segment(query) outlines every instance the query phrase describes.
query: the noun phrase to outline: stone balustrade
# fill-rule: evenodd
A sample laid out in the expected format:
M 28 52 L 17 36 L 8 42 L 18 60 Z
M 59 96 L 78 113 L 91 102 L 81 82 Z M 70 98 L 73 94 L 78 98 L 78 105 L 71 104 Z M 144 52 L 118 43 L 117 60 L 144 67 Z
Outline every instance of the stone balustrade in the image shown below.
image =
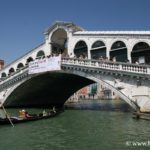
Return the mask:
M 127 72 L 135 73 L 140 74 L 145 74 L 150 75 L 150 66 L 148 65 L 131 64 L 129 63 L 115 62 L 104 60 L 105 61 L 99 60 L 92 60 L 84 59 L 68 58 L 63 58 L 62 60 L 62 64 L 67 64 L 79 66 L 84 66 L 97 68 L 109 70 L 113 70 Z
M 150 75 L 150 66 L 148 65 L 131 64 L 129 63 L 116 62 L 105 60 L 92 60 L 86 59 L 68 58 L 62 58 L 62 65 L 71 65 L 80 66 L 84 66 L 92 68 L 102 69 L 118 71 L 134 73 L 144 75 L 142 74 Z M 7 77 L 3 78 L 1 78 L 0 83 L 0 89 L 6 87 L 6 85 L 10 84 L 10 82 L 14 82 L 19 76 L 25 72 L 28 72 L 28 66 L 26 66 L 22 68 L 11 74 Z

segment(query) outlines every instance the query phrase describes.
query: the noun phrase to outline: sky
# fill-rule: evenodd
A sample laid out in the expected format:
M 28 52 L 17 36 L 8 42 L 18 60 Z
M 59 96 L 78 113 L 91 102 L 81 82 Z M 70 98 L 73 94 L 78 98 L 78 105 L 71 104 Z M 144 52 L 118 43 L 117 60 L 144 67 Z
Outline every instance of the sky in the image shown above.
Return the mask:
M 44 30 L 54 23 L 56 21 L 65 21 L 72 22 L 82 27 L 86 30 L 99 30 L 97 31 L 106 30 L 150 30 L 150 0 L 0 0 L 0 59 L 5 60 L 5 63 L 8 64 L 26 53 L 43 42 L 44 42 L 44 36 L 43 34 Z

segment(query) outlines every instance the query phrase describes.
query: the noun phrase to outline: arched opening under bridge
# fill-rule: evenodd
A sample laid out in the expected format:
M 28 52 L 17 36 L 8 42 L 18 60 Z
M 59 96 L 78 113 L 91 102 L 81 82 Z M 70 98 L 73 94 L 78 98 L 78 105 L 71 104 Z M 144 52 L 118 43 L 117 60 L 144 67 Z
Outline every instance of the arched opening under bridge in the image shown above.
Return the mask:
M 131 106 L 134 108 L 129 98 L 119 91 L 114 87 L 106 82 L 101 80 L 96 77 L 89 75 L 85 76 L 84 71 L 82 74 L 79 70 L 80 73 L 67 73 L 63 71 L 59 71 L 61 72 L 49 72 L 37 75 L 27 79 L 27 80 L 15 87 L 13 91 L 6 97 L 4 104 L 7 107 L 35 107 L 48 106 L 46 107 L 55 106 L 62 107 L 69 97 L 75 93 L 75 92 L 84 87 L 91 84 L 96 82 L 99 83 L 103 82 L 103 86 L 104 85 L 110 89 L 112 89 L 124 100 Z
M 94 83 L 94 81 L 88 79 L 80 76 L 75 75 L 62 72 L 48 72 L 33 77 L 27 80 L 15 88 L 10 95 L 8 95 L 4 104 L 7 107 L 38 107 L 47 106 L 45 107 L 55 106 L 59 107 L 63 106 L 66 100 L 78 90 L 87 85 Z

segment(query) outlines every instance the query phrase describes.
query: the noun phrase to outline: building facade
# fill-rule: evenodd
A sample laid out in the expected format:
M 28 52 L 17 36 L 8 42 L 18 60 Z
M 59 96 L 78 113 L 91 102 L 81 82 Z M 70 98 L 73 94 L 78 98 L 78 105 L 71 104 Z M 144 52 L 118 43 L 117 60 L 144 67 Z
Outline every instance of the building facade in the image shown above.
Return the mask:
M 0 60 L 0 70 L 4 68 L 4 60 Z

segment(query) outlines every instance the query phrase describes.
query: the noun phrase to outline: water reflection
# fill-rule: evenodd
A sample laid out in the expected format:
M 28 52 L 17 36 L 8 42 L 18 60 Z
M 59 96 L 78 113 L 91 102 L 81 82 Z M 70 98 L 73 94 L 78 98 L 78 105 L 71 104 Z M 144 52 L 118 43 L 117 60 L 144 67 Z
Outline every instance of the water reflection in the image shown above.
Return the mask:
M 123 111 L 128 112 L 132 111 L 132 109 L 127 103 L 122 100 L 82 100 L 76 103 L 66 103 L 65 106 L 68 110 L 69 108 L 74 109 L 83 109 L 98 110 L 113 111 Z

